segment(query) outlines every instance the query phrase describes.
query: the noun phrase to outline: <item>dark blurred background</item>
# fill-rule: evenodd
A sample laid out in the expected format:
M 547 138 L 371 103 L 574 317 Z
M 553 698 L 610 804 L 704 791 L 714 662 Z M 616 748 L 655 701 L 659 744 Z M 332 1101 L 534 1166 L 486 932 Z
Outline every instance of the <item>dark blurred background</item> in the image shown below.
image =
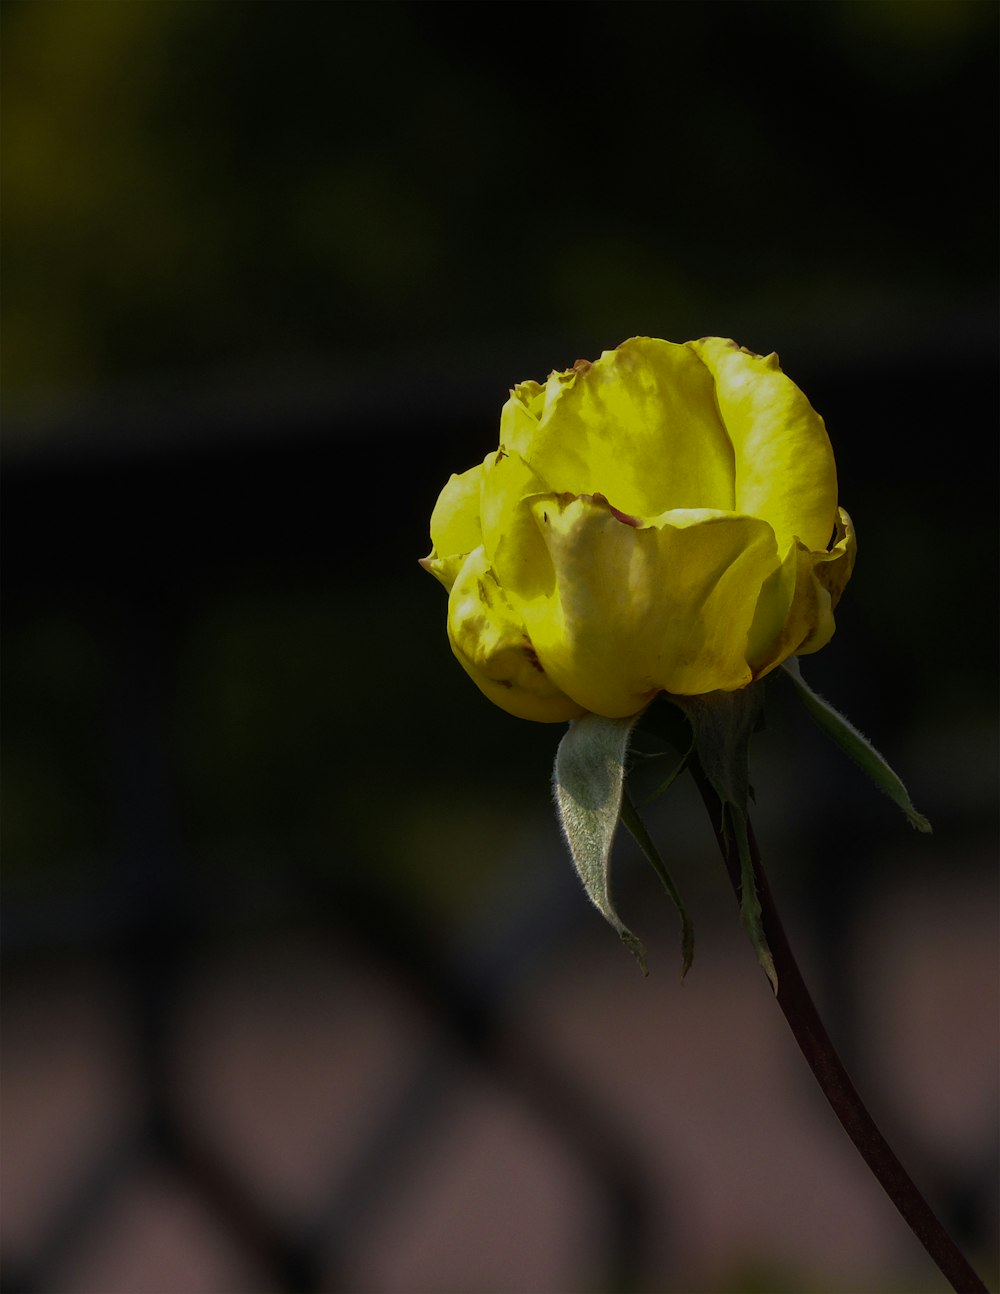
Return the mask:
M 869 1177 L 813 1087 L 740 932 L 709 825 L 686 784 L 649 815 L 699 930 L 695 968 L 680 988 L 675 917 L 625 841 L 615 871 L 622 912 L 652 948 L 646 982 L 578 890 L 550 808 L 548 778 L 560 729 L 514 721 L 481 698 L 448 652 L 443 591 L 416 567 L 439 486 L 492 449 L 507 388 L 643 333 L 678 340 L 719 333 L 780 359 L 827 420 L 861 552 L 832 643 L 804 672 L 890 755 L 936 832 L 919 839 L 774 686 L 755 761 L 759 834 L 788 923 L 837 1044 L 902 1158 L 988 1279 L 996 1279 L 997 1105 L 996 815 L 997 7 L 986 0 L 857 0 L 845 3 L 310 3 L 232 0 L 9 0 L 3 11 L 4 803 L 3 1289 L 104 1294 L 241 1294 L 252 1291 L 490 1294 L 938 1291 L 944 1284 Z

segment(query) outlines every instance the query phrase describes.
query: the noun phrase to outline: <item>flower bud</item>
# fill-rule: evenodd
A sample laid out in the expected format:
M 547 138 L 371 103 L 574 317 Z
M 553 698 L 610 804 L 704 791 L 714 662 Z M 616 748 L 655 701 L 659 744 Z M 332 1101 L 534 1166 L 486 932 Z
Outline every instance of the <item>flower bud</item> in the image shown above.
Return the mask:
M 488 698 L 518 717 L 558 723 L 589 712 L 614 719 L 635 715 L 660 691 L 686 697 L 744 688 L 791 657 L 821 649 L 834 633 L 833 611 L 854 567 L 855 541 L 850 519 L 838 505 L 835 460 L 822 420 L 799 389 L 782 373 L 776 356 L 759 357 L 724 339 L 708 338 L 680 345 L 652 338 L 632 338 L 598 359 L 514 388 L 501 414 L 499 450 L 445 485 L 431 517 L 432 552 L 422 563 L 449 591 L 448 633 L 456 657 Z

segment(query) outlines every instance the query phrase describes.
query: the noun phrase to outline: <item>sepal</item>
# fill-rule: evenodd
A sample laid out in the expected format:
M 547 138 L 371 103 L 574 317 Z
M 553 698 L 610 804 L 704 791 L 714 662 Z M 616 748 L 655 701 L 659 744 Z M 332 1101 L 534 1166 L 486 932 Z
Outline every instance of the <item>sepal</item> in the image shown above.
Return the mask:
M 898 807 L 917 831 L 932 833 L 932 827 L 928 819 L 916 810 L 902 781 L 885 759 L 853 724 L 808 685 L 802 676 L 797 658 L 793 657 L 783 664 L 784 671 L 792 681 L 800 698 L 808 712 L 819 725 Z
M 748 818 L 749 782 L 749 744 L 762 718 L 763 690 L 759 683 L 731 692 L 718 691 L 700 696 L 672 696 L 668 698 L 685 713 L 692 731 L 695 756 L 705 777 L 721 802 L 722 820 L 717 826 L 724 840 L 735 845 L 740 864 L 740 918 L 753 946 L 759 963 L 777 994 L 778 987 L 776 971 L 762 923 L 761 907 L 749 842 Z
M 571 722 L 557 750 L 553 778 L 554 793 L 560 822 L 578 874 L 588 896 L 636 958 L 644 975 L 648 973 L 645 950 L 640 940 L 627 928 L 618 915 L 610 895 L 609 870 L 611 852 L 622 808 L 625 763 L 630 735 L 637 716 L 621 719 L 610 719 L 594 714 L 588 714 Z
M 626 790 L 622 793 L 621 820 L 658 876 L 668 896 L 676 908 L 681 924 L 681 948 L 682 958 L 681 981 L 685 978 L 693 960 L 694 952 L 694 928 L 683 902 L 680 893 Z M 684 768 L 686 760 L 676 770 L 670 781 Z

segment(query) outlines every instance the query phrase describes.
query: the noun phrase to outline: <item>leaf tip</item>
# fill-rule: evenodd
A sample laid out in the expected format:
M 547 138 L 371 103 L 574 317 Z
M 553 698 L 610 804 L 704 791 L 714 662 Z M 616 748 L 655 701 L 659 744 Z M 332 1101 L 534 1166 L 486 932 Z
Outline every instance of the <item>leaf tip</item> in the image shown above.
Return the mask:
M 643 943 L 627 929 L 623 929 L 619 932 L 622 941 L 635 958 L 640 970 L 644 977 L 648 977 L 649 972 L 646 952 Z
M 693 931 L 689 926 L 682 939 L 682 964 L 680 978 L 682 986 L 693 963 L 694 952 L 693 935 Z

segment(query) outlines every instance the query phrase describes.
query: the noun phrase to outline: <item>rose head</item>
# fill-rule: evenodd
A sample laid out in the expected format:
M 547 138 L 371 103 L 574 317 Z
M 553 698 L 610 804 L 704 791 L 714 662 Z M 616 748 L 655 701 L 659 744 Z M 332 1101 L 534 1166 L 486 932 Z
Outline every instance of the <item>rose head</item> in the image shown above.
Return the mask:
M 444 486 L 430 520 L 432 552 L 422 563 L 449 591 L 448 634 L 458 660 L 489 699 L 516 716 L 552 723 L 590 712 L 613 719 L 637 714 L 659 691 L 688 696 L 742 689 L 789 658 L 821 649 L 834 633 L 833 611 L 854 567 L 855 541 L 849 517 L 838 505 L 836 467 L 823 421 L 779 367 L 777 356 L 759 357 L 721 338 L 679 344 L 634 337 L 595 361 L 516 386 L 501 413 L 500 448 Z

